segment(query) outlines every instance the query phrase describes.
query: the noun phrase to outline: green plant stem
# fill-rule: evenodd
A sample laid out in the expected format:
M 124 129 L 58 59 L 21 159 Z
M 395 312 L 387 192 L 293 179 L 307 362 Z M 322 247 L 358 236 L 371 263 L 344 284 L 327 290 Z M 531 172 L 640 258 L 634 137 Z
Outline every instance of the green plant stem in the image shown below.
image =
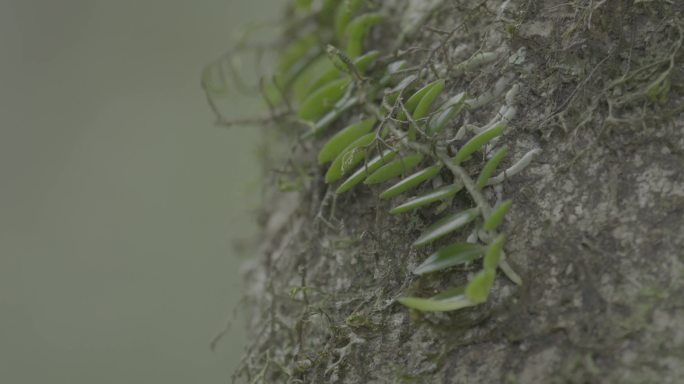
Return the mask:
M 491 213 L 492 209 L 476 185 L 465 170 L 461 167 L 457 165 L 454 165 L 450 158 L 444 153 L 439 153 L 439 158 L 455 176 L 460 179 L 466 189 L 480 209 L 480 213 L 485 220 Z M 522 280 L 519 275 L 515 272 L 507 261 L 503 252 L 502 254 L 499 266 L 503 273 L 513 282 L 518 285 L 522 285 Z M 494 230 L 488 243 L 495 239 L 497 234 Z
M 453 160 L 444 153 L 439 153 L 438 157 L 451 172 L 459 179 L 460 179 L 466 189 L 473 199 L 480 210 L 482 217 L 486 220 L 491 213 L 492 209 L 482 194 L 477 187 L 475 183 L 465 170 L 461 166 L 453 164 Z

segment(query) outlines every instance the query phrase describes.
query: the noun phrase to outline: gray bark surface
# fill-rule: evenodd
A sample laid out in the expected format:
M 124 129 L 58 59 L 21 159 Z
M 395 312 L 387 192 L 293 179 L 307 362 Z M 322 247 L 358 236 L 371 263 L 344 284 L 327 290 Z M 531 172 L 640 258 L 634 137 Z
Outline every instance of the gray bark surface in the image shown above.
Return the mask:
M 432 250 L 410 247 L 422 229 L 438 217 L 434 209 L 397 217 L 387 213 L 396 201 L 379 200 L 380 189 L 363 186 L 336 198 L 322 180 L 324 170 L 314 164 L 319 141 L 295 145 L 294 159 L 314 176 L 300 192 L 274 193 L 265 208 L 264 248 L 247 272 L 251 342 L 237 376 L 246 382 L 289 383 L 684 383 L 684 176 L 683 53 L 681 49 L 684 6 L 681 1 L 407 1 L 385 1 L 378 5 L 389 21 L 374 29 L 370 46 L 384 52 L 406 33 L 396 52 L 419 66 L 433 53 L 434 73 L 447 76 L 447 95 L 466 90 L 476 96 L 492 88 L 502 76 L 522 86 L 515 103 L 519 110 L 503 140 L 511 149 L 506 167 L 532 149 L 542 151 L 525 170 L 485 193 L 491 203 L 498 198 L 514 199 L 505 223 L 507 258 L 525 280 L 521 288 L 499 275 L 487 304 L 455 312 L 418 314 L 395 302 L 402 295 L 430 296 L 447 287 L 464 284 L 475 269 L 462 268 L 419 278 L 410 273 Z M 500 52 L 501 60 L 463 75 L 451 76 L 450 65 L 466 59 L 479 50 Z M 499 96 L 492 103 L 449 124 L 453 135 L 463 123 L 485 125 L 497 112 L 504 96 Z M 446 209 L 454 211 L 471 206 L 465 195 L 458 195 Z M 438 44 L 458 25 L 464 26 L 440 49 Z M 668 78 L 657 93 L 651 87 L 662 75 Z

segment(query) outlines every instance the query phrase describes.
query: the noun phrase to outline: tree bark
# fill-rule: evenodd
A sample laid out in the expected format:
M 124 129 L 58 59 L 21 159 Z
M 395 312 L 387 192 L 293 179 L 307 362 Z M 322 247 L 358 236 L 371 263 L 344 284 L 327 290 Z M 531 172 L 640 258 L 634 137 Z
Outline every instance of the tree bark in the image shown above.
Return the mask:
M 487 304 L 453 312 L 421 313 L 405 308 L 394 300 L 405 295 L 429 296 L 449 286 L 464 284 L 476 269 L 461 268 L 430 276 L 414 276 L 411 272 L 430 252 L 410 246 L 422 229 L 438 217 L 434 209 L 401 217 L 387 213 L 398 202 L 378 199 L 381 189 L 362 186 L 337 198 L 323 180 L 324 169 L 316 166 L 315 157 L 320 140 L 297 145 L 294 161 L 313 176 L 299 192 L 273 192 L 265 208 L 262 255 L 247 268 L 248 300 L 254 308 L 249 321 L 250 344 L 236 376 L 250 383 L 683 383 L 684 379 L 684 75 L 682 42 L 684 2 L 678 1 L 596 0 L 562 1 L 488 0 L 430 1 L 397 0 L 374 2 L 387 21 L 373 30 L 368 47 L 408 59 L 412 65 L 428 64 L 425 79 L 446 77 L 448 95 L 464 91 L 477 96 L 494 89 L 501 78 L 521 87 L 515 102 L 518 112 L 502 140 L 511 149 L 506 167 L 536 147 L 542 150 L 525 170 L 484 193 L 489 202 L 511 198 L 514 204 L 505 221 L 507 259 L 525 281 L 518 287 L 499 274 Z M 501 93 L 493 102 L 450 123 L 452 135 L 465 123 L 481 126 L 491 121 L 504 101 Z M 480 50 L 498 52 L 498 60 L 461 75 L 452 67 Z M 454 212 L 471 204 L 466 195 L 457 195 L 446 209 Z

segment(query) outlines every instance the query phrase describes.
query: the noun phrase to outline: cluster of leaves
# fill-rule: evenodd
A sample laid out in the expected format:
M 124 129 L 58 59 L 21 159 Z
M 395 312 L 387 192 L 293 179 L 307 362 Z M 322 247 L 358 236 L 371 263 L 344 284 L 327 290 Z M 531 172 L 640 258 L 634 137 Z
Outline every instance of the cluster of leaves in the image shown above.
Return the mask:
M 303 137 L 320 138 L 339 120 L 351 114 L 350 110 L 361 111 L 363 118 L 336 132 L 323 144 L 318 155 L 319 165 L 327 167 L 325 182 L 336 186 L 335 192 L 342 195 L 360 184 L 388 184 L 379 199 L 402 198 L 418 187 L 431 181 L 446 168 L 453 174 L 453 183 L 404 200 L 391 209 L 391 214 L 404 214 L 437 203 L 450 201 L 459 191 L 466 190 L 475 206 L 460 212 L 447 214 L 426 229 L 413 243 L 413 247 L 422 247 L 475 223 L 474 230 L 468 242 L 458 242 L 439 248 L 412 272 L 418 276 L 481 260 L 483 267 L 465 286 L 450 289 L 430 298 L 406 297 L 397 299 L 402 305 L 422 311 L 450 311 L 486 302 L 499 268 L 517 284 L 521 280 L 505 261 L 504 249 L 505 236 L 496 232 L 512 204 L 509 199 L 492 209 L 482 195 L 483 188 L 496 183 L 491 177 L 508 153 L 507 147 L 494 148 L 498 139 L 506 131 L 508 119 L 515 114 L 512 99 L 517 87 L 513 86 L 506 98 L 508 104 L 487 126 L 470 129 L 475 135 L 463 141 L 454 156 L 448 156 L 439 140 L 446 126 L 464 110 L 477 108 L 491 101 L 500 89 L 473 99 L 463 92 L 448 98 L 440 106 L 434 107 L 445 89 L 445 79 L 437 79 L 421 86 L 421 73 L 406 76 L 407 62 L 381 59 L 379 51 L 364 52 L 364 43 L 372 27 L 382 22 L 382 15 L 369 11 L 363 0 L 324 1 L 298 0 L 295 7 L 302 12 L 308 12 L 318 25 L 315 31 L 304 34 L 283 50 L 274 76 L 264 92 L 270 104 L 288 102 L 296 111 L 298 119 L 310 127 Z M 455 67 L 455 72 L 463 72 L 491 62 L 498 57 L 495 52 L 481 52 Z M 483 156 L 488 159 L 474 181 L 462 164 L 476 161 Z

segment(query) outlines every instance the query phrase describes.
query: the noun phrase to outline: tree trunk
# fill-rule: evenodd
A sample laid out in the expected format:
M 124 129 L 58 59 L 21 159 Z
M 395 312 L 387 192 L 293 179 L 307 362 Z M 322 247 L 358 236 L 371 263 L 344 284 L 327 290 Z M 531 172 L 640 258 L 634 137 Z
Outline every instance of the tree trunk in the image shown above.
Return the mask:
M 323 141 L 313 140 L 296 146 L 294 162 L 312 176 L 298 192 L 273 192 L 264 211 L 269 218 L 264 226 L 262 255 L 247 269 L 248 299 L 254 308 L 249 321 L 250 343 L 237 376 L 249 383 L 684 383 L 684 81 L 682 41 L 684 2 L 677 0 L 580 0 L 576 1 L 494 0 L 394 0 L 373 3 L 387 18 L 371 32 L 366 47 L 407 59 L 413 66 L 428 63 L 425 80 L 445 77 L 449 96 L 465 90 L 475 97 L 493 89 L 496 97 L 489 105 L 468 112 L 448 125 L 452 137 L 465 124 L 485 126 L 505 101 L 497 80 L 521 86 L 514 103 L 518 111 L 500 142 L 509 145 L 508 166 L 536 147 L 542 150 L 524 171 L 483 192 L 487 201 L 514 200 L 505 222 L 507 260 L 524 280 L 519 287 L 499 273 L 487 303 L 453 312 L 417 312 L 394 301 L 403 295 L 430 296 L 448 287 L 466 283 L 480 264 L 426 276 L 413 276 L 412 271 L 431 251 L 410 246 L 423 229 L 438 218 L 437 209 L 457 211 L 472 204 L 466 194 L 458 194 L 446 207 L 427 209 L 406 216 L 387 213 L 398 201 L 378 199 L 380 188 L 362 185 L 338 197 L 323 181 L 324 168 L 317 166 L 315 157 Z M 480 50 L 499 53 L 497 60 L 463 74 L 452 67 Z M 349 113 L 346 122 L 360 114 Z

